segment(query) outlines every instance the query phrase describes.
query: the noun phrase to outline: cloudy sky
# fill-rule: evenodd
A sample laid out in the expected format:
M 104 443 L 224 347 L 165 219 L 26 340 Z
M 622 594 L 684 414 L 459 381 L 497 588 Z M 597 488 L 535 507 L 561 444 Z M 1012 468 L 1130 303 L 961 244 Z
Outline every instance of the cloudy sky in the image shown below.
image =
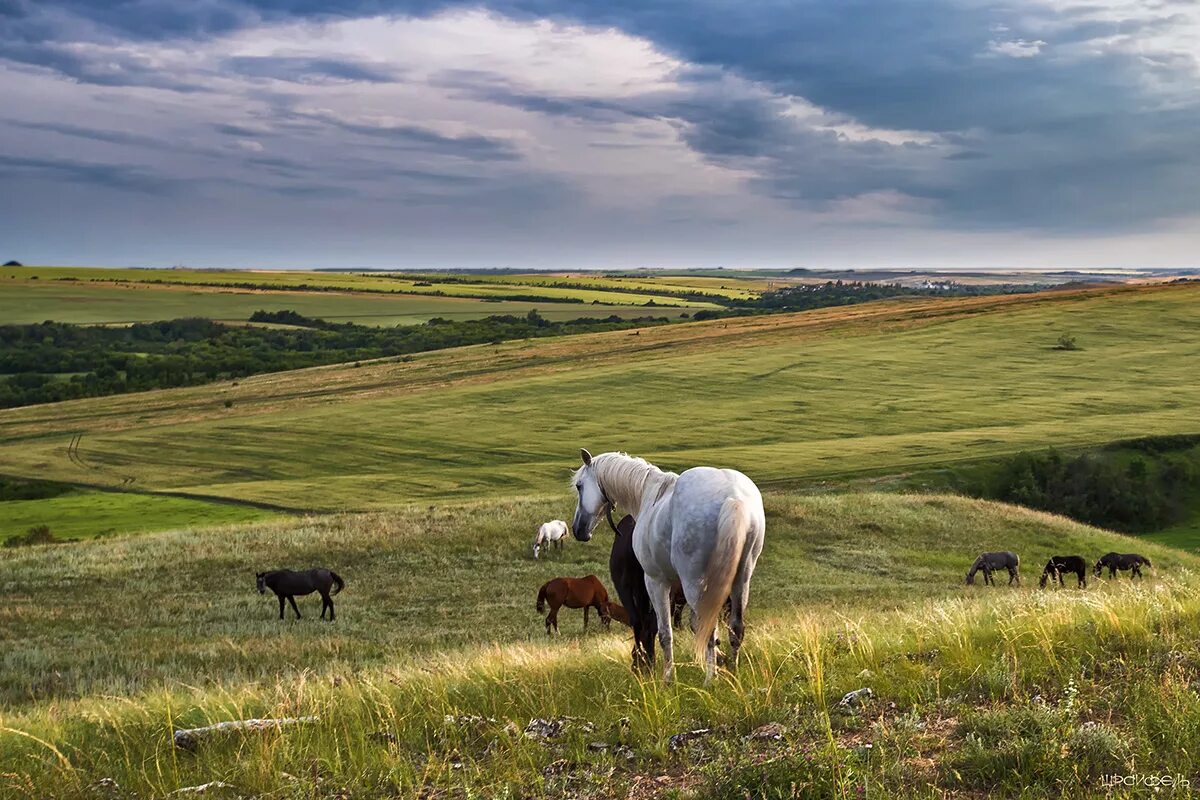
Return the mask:
M 35 263 L 296 267 L 346 266 L 579 268 L 656 266 L 1029 267 L 1200 266 L 1200 4 L 1173 0 L 492 0 L 486 4 L 415 0 L 0 0 L 0 257 Z

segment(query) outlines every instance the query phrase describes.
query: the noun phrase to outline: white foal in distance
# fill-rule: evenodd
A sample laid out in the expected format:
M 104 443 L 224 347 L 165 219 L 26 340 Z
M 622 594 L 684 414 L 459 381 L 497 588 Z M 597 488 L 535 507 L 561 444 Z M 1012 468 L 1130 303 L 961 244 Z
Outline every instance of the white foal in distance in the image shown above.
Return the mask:
M 560 550 L 568 533 L 567 523 L 562 520 L 552 520 L 541 525 L 536 536 L 533 546 L 533 558 L 538 559 L 540 550 L 543 546 L 547 547 L 555 543 Z
M 680 579 L 688 605 L 694 610 L 697 659 L 705 665 L 705 683 L 711 682 L 716 670 L 716 628 L 726 597 L 731 598 L 729 666 L 735 666 L 742 639 L 751 578 L 764 543 L 765 516 L 760 492 L 750 479 L 736 470 L 696 467 L 677 474 L 663 471 L 642 459 L 614 452 L 593 456 L 581 449 L 583 465 L 572 477 L 579 499 L 571 528 L 577 540 L 588 541 L 596 524 L 615 503 L 637 520 L 633 536 L 634 551 L 645 572 L 645 583 L 657 616 L 659 637 L 665 661 L 664 680 L 672 680 L 673 660 L 670 591 L 673 581 Z

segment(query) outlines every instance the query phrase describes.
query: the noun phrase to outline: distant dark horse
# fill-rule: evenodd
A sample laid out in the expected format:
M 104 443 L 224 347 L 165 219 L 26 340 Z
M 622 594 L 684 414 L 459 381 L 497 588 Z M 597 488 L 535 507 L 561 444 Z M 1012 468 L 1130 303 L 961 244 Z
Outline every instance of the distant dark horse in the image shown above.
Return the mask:
M 1016 554 L 1009 551 L 983 553 L 976 559 L 966 577 L 966 582 L 969 586 L 974 584 L 975 574 L 982 569 L 984 575 L 985 585 L 994 585 L 991 572 L 1006 569 L 1010 576 L 1009 585 L 1015 583 L 1020 584 L 1019 571 L 1019 558 Z
M 1106 566 L 1109 570 L 1110 578 L 1115 578 L 1118 570 L 1125 571 L 1131 571 L 1131 578 L 1142 578 L 1141 565 L 1152 567 L 1150 559 L 1137 554 L 1118 554 L 1114 552 L 1110 552 L 1100 558 L 1094 566 L 1094 574 L 1099 577 Z
M 558 633 L 557 613 L 561 606 L 584 609 L 584 631 L 587 630 L 589 612 L 592 607 L 596 608 L 603 624 L 607 627 L 610 620 L 608 592 L 595 575 L 589 575 L 582 578 L 561 577 L 553 579 L 542 585 L 537 596 L 536 608 L 539 613 L 543 613 L 548 602 L 550 609 L 545 621 L 547 635 L 553 630 Z
M 301 572 L 282 570 L 256 573 L 258 591 L 264 595 L 268 587 L 277 595 L 279 603 L 279 619 L 284 619 L 285 600 L 291 604 L 298 620 L 301 616 L 294 599 L 296 595 L 308 595 L 315 591 L 320 593 L 322 598 L 322 609 L 321 616 L 323 620 L 328 609 L 330 622 L 335 619 L 334 608 L 331 596 L 341 591 L 345 584 L 342 578 L 330 570 L 319 568 Z
M 1039 585 L 1044 588 L 1049 580 L 1057 579 L 1061 587 L 1065 585 L 1063 578 L 1064 573 L 1074 573 L 1078 580 L 1078 588 L 1085 588 L 1087 567 L 1085 560 L 1079 556 L 1052 556 L 1046 564 L 1040 580 Z
M 657 617 L 646 588 L 644 572 L 634 552 L 633 545 L 634 517 L 626 515 L 615 525 L 608 518 L 615 535 L 610 556 L 610 575 L 615 589 L 620 599 L 627 622 L 634 632 L 632 658 L 634 669 L 649 668 L 654 664 L 657 629 Z

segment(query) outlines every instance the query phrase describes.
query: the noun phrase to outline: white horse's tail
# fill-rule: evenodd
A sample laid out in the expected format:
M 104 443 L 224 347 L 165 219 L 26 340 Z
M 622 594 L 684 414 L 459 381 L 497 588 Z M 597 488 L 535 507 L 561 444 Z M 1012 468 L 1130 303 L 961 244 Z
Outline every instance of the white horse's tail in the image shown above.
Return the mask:
M 717 528 L 717 541 L 709 557 L 705 575 L 704 589 L 696 613 L 696 628 L 695 651 L 697 659 L 701 664 L 707 666 L 705 661 L 707 646 L 717 626 L 721 611 L 730 592 L 742 559 L 749 527 L 751 523 L 751 516 L 742 500 L 728 497 L 723 504 L 719 514 Z

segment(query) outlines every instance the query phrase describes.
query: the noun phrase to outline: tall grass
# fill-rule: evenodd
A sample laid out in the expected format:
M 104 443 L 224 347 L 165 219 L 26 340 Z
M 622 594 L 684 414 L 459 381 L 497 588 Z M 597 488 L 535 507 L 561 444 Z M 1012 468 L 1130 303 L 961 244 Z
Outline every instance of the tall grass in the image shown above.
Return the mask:
M 853 623 L 819 614 L 754 630 L 740 670 L 701 690 L 699 667 L 685 666 L 673 686 L 630 674 L 625 644 L 612 637 L 559 646 L 537 644 L 479 649 L 461 657 L 435 656 L 415 670 L 374 669 L 335 677 L 298 674 L 274 684 L 165 689 L 130 698 L 94 697 L 8 715 L 0 739 L 1 785 L 6 796 L 77 797 L 102 778 L 111 778 L 127 791 L 153 795 L 215 779 L 244 793 L 276 797 L 347 796 L 408 796 L 445 791 L 471 796 L 617 795 L 644 774 L 666 775 L 709 797 L 933 796 L 938 791 L 993 790 L 1004 796 L 1098 796 L 1101 774 L 1136 770 L 1195 776 L 1200 738 L 1200 702 L 1193 686 L 1200 663 L 1200 604 L 1196 577 L 1189 572 L 1149 585 L 1084 592 L 992 592 L 968 599 L 936 600 Z M 190 753 L 173 748 L 171 729 L 247 717 L 290 717 L 313 714 L 321 721 L 267 733 L 231 734 Z M 521 734 L 532 717 L 579 717 L 560 737 L 544 742 Z M 741 737 L 768 721 L 788 726 L 783 743 L 744 743 Z M 716 731 L 677 751 L 667 746 L 670 736 L 697 726 Z M 841 710 L 838 697 L 864 685 L 875 695 L 863 708 Z
M 127 696 L 180 683 L 204 686 L 259 682 L 311 671 L 326 678 L 373 666 L 418 664 L 431 653 L 543 641 L 545 633 L 533 606 L 538 586 L 554 576 L 607 575 L 608 538 L 600 535 L 590 545 L 572 541 L 535 562 L 529 546 L 541 520 L 570 515 L 566 503 L 529 501 L 412 508 L 396 513 L 320 517 L 206 530 L 189 530 L 7 551 L 0 561 L 0 583 L 9 601 L 0 605 L 0 704 L 16 707 L 93 694 Z M 768 535 L 753 590 L 749 620 L 756 625 L 794 620 L 797 608 L 826 608 L 856 618 L 924 598 L 965 593 L 961 575 L 980 550 L 1011 548 L 1021 554 L 1028 582 L 1051 553 L 1074 552 L 1089 555 L 1143 548 L 1163 573 L 1194 562 L 1186 556 L 1040 513 L 946 496 L 856 495 L 809 497 L 771 494 L 767 496 Z M 318 567 L 334 568 L 348 584 L 337 598 L 337 624 L 318 621 L 316 596 L 299 600 L 306 619 L 278 621 L 274 598 L 255 593 L 253 575 L 261 569 Z M 563 617 L 564 642 L 574 641 L 583 626 L 577 613 Z
M 536 585 L 549 573 L 603 572 L 604 546 L 569 544 L 561 557 L 535 563 L 527 556 L 529 524 L 553 508 L 507 504 L 326 519 L 35 548 L 0 562 L 0 580 L 17 607 L 0 611 L 5 648 L 0 741 L 0 797 L 103 797 L 102 779 L 113 779 L 126 795 L 158 797 L 181 787 L 223 780 L 245 797 L 622 797 L 652 788 L 704 797 L 930 797 L 989 792 L 1027 797 L 1099 795 L 1099 776 L 1124 769 L 1194 774 L 1200 745 L 1200 603 L 1194 557 L 1150 547 L 1157 575 L 1142 583 L 1100 580 L 1087 590 L 1038 590 L 1030 585 L 1039 560 L 1058 550 L 1133 549 L 1127 539 L 1036 513 L 956 498 L 866 495 L 809 497 L 768 496 L 770 529 L 740 669 L 703 690 L 699 665 L 681 661 L 674 685 L 630 673 L 628 637 L 619 632 L 583 636 L 566 621 L 562 639 L 547 642 L 531 606 Z M 348 564 L 337 624 L 277 622 L 273 601 L 252 593 L 252 564 L 287 554 L 306 560 L 320 553 Z M 964 588 L 960 574 L 973 553 L 996 540 L 1013 544 L 1025 558 L 1026 588 Z M 310 716 L 319 722 L 215 738 L 191 753 L 174 748 L 171 731 L 235 718 Z M 571 718 L 560 736 L 545 741 L 522 734 L 533 718 Z M 786 726 L 783 742 L 744 741 L 743 737 L 769 721 Z M 875 694 L 863 707 L 841 708 L 842 694 L 866 686 Z M 672 749 L 672 735 L 701 727 L 712 732 Z M 478 522 L 462 536 L 463 518 Z

